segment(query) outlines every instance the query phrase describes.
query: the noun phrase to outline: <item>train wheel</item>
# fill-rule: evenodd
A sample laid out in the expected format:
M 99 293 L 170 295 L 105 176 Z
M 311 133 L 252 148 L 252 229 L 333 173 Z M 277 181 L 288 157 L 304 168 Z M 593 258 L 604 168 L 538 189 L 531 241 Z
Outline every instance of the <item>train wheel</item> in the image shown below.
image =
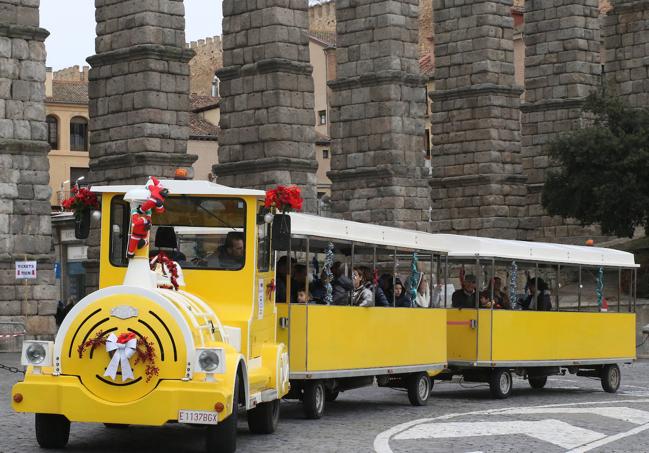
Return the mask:
M 40 446 L 45 449 L 58 448 L 63 448 L 68 444 L 70 429 L 70 422 L 65 416 L 56 414 L 43 414 L 37 413 L 35 416 L 35 428 L 37 441 Z
M 611 393 L 616 393 L 619 388 L 621 380 L 621 373 L 618 364 L 612 364 L 610 365 L 606 365 L 602 368 L 601 375 L 601 381 L 602 387 L 606 392 Z
M 237 423 L 239 400 L 239 380 L 237 376 L 235 384 L 232 407 L 233 406 L 231 415 L 226 419 L 216 425 L 211 425 L 207 427 L 206 438 L 206 453 L 234 453 L 236 450 L 237 428 Z
M 269 434 L 274 433 L 278 425 L 280 410 L 280 400 L 271 401 L 259 404 L 255 408 L 248 411 L 247 414 L 248 425 L 251 432 L 255 434 Z
M 332 402 L 336 400 L 339 395 L 339 390 L 330 390 L 326 389 L 325 392 L 325 401 L 328 402 Z
M 311 419 L 319 419 L 323 416 L 325 407 L 325 388 L 322 381 L 309 381 L 305 383 L 303 391 L 303 407 L 306 418 Z
M 492 371 L 490 378 L 490 390 L 493 398 L 502 399 L 508 398 L 512 392 L 512 377 L 509 370 L 502 368 L 497 368 Z
M 418 373 L 414 373 L 408 376 L 406 384 L 407 384 L 408 397 L 410 402 L 413 406 L 422 406 L 426 405 L 431 391 L 431 381 L 427 373 L 423 372 Z
M 534 389 L 540 389 L 544 388 L 547 382 L 547 377 L 532 377 L 528 378 L 529 385 Z

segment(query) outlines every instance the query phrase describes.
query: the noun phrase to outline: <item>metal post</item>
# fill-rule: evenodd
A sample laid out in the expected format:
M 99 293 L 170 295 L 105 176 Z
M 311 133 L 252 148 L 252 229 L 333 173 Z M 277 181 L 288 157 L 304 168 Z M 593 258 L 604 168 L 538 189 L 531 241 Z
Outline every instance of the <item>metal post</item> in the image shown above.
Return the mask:
M 397 260 L 397 250 L 395 247 L 394 252 L 393 273 L 393 297 L 392 299 L 393 307 L 396 307 L 396 297 L 394 293 L 394 289 L 396 284 L 397 266 L 398 265 Z
M 557 266 L 557 280 L 556 291 L 557 295 L 556 298 L 556 302 L 557 312 L 559 311 L 560 291 L 560 282 L 561 270 L 561 266 L 559 263 Z
M 539 281 L 539 272 L 538 263 L 539 262 L 535 263 L 535 277 L 534 275 L 535 281 L 535 292 L 533 296 L 533 303 L 536 308 L 537 312 L 538 310 L 538 301 Z
M 352 290 L 349 294 L 348 303 L 348 305 L 352 305 L 353 298 L 352 297 L 354 289 L 355 289 L 353 285 L 353 276 L 355 252 L 355 244 L 353 241 L 351 244 L 351 274 L 347 277 L 351 279 L 352 283 Z
M 617 296 L 617 312 L 620 313 L 621 305 L 621 289 L 622 269 L 618 267 L 618 275 Z
M 447 293 L 448 289 L 447 284 L 448 286 L 448 255 L 445 255 L 444 274 L 444 308 L 447 308 L 447 303 L 448 297 Z
M 429 283 L 428 281 L 429 287 L 429 308 L 433 308 L 433 292 L 434 288 L 433 283 L 434 261 L 434 255 L 431 251 L 430 260 L 430 266 L 431 264 Z
M 310 273 L 310 242 L 309 237 L 306 237 L 306 277 L 304 285 L 305 285 L 305 290 L 307 298 L 306 300 L 307 306 L 310 299 L 310 294 L 308 282 L 309 277 Z
M 474 274 L 475 279 L 476 278 L 475 299 L 475 306 L 478 310 L 480 308 L 479 303 L 479 294 L 477 277 L 478 276 Z M 477 273 L 480 269 L 480 260 L 478 256 L 476 256 L 476 266 L 475 273 L 478 274 Z
M 637 311 L 636 310 L 637 294 L 637 269 L 638 268 L 634 269 L 633 288 L 633 312 Z
M 579 273 L 578 296 L 578 307 L 577 311 L 580 312 L 581 306 L 581 300 L 582 280 L 582 267 L 583 266 L 579 265 Z

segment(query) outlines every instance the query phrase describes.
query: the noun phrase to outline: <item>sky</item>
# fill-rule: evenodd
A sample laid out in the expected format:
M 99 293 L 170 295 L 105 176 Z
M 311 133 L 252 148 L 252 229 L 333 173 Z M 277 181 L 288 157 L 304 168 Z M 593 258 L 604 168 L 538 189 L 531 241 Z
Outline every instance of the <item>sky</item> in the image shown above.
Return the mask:
M 56 70 L 76 65 L 82 66 L 87 65 L 86 58 L 94 54 L 95 23 L 94 14 L 94 0 L 41 0 L 40 12 L 41 26 L 49 31 L 51 35 L 46 39 L 47 57 L 47 65 Z M 186 12 L 186 38 L 188 42 L 221 34 L 222 9 L 220 0 L 184 0 Z

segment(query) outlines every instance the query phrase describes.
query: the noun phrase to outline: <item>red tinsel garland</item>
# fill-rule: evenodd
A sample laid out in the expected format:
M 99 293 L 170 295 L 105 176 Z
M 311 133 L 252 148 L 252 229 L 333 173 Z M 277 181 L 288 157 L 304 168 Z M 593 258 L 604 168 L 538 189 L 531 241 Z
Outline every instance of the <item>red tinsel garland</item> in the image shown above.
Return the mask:
M 167 274 L 164 267 L 169 271 L 170 275 L 170 280 L 173 287 L 177 292 L 179 285 L 177 281 L 179 276 L 177 267 L 176 263 L 172 260 L 163 252 L 159 252 L 156 258 L 151 261 L 150 267 L 152 271 L 155 271 L 158 261 L 161 265 L 163 274 L 165 277 Z

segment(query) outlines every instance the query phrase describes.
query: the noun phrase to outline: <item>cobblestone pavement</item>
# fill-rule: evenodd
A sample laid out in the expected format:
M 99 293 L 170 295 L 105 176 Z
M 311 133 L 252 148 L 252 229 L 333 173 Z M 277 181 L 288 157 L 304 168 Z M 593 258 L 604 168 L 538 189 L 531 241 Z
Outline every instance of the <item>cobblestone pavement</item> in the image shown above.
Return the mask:
M 532 451 L 553 452 L 577 451 L 610 452 L 649 452 L 649 362 L 642 361 L 622 368 L 623 384 L 618 394 L 607 394 L 602 391 L 599 381 L 572 376 L 550 378 L 545 390 L 532 390 L 525 381 L 516 380 L 513 396 L 506 400 L 492 400 L 485 385 L 473 384 L 437 383 L 428 406 L 415 408 L 409 405 L 405 392 L 374 387 L 344 392 L 336 402 L 328 404 L 325 417 L 318 421 L 305 420 L 299 403 L 283 402 L 280 424 L 277 433 L 267 436 L 250 435 L 243 417 L 239 424 L 239 452 L 250 452 L 380 452 L 521 452 Z M 135 427 L 127 430 L 110 430 L 99 424 L 73 424 L 67 452 L 203 452 L 202 429 L 175 425 L 162 428 Z M 21 376 L 0 369 L 0 452 L 40 452 L 34 436 L 32 414 L 14 414 L 9 403 L 10 388 Z M 18 365 L 18 354 L 0 354 L 0 364 Z M 571 450 L 582 443 L 587 446 Z

